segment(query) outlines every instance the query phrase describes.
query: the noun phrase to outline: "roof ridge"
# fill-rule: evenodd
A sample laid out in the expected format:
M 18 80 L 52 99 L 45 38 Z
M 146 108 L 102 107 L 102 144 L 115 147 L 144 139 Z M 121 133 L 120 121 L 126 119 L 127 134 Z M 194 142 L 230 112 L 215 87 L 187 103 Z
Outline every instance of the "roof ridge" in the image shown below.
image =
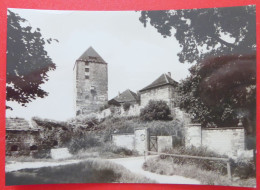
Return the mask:
M 169 81 L 167 77 L 167 74 L 165 72 L 164 74 L 166 81 L 166 83 L 169 83 Z

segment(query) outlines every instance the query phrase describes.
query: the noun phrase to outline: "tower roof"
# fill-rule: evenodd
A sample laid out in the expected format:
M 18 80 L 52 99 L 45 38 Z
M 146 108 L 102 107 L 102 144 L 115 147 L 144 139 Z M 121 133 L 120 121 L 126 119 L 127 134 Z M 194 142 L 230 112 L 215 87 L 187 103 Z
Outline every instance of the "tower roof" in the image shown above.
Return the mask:
M 151 83 L 151 84 L 140 90 L 140 92 L 150 89 L 156 88 L 162 86 L 169 84 L 170 85 L 176 86 L 178 83 L 172 79 L 169 75 L 165 74 L 162 74 L 161 76 Z
M 92 61 L 102 63 L 106 63 L 100 55 L 95 51 L 93 47 L 90 46 L 77 60 Z

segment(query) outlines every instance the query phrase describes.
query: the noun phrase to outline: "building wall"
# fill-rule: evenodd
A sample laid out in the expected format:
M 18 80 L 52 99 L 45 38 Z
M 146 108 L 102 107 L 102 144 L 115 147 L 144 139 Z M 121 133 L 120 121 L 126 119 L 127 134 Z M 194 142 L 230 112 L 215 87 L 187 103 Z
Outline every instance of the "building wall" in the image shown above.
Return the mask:
M 74 69 L 76 69 L 75 74 L 75 90 L 76 104 L 75 109 L 76 107 L 76 113 L 85 114 L 86 114 L 98 111 L 100 107 L 106 103 L 108 99 L 108 77 L 107 64 L 103 63 L 88 62 L 82 61 L 77 61 Z M 89 76 L 88 80 L 85 76 Z M 89 68 L 89 71 L 84 70 Z M 85 64 L 88 63 L 87 65 Z
M 112 134 L 112 140 L 113 144 L 117 145 L 115 146 L 126 148 L 130 150 L 134 150 L 134 134 L 122 134 L 118 135 L 114 134 L 113 136 Z
M 7 129 L 6 134 L 6 155 L 9 156 L 13 156 L 30 155 L 31 152 L 36 151 L 38 150 L 39 146 L 39 131 L 16 131 L 12 130 L 8 131 Z M 33 146 L 35 146 L 38 148 L 35 150 L 31 150 L 32 145 Z M 17 147 L 17 149 L 14 148 Z
M 141 92 L 140 93 L 140 102 L 142 107 L 146 106 L 149 102 L 151 100 L 161 100 L 166 101 L 171 110 L 174 107 L 173 102 L 175 94 L 174 87 L 170 85 L 165 85 L 160 87 L 148 90 Z

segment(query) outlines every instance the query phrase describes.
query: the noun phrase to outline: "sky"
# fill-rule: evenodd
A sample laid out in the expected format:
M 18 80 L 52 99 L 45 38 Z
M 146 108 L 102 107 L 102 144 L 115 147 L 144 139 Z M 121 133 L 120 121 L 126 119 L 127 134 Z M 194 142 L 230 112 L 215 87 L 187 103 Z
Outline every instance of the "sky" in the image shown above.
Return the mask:
M 48 73 L 50 79 L 41 87 L 50 94 L 44 98 L 38 98 L 27 105 L 27 107 L 23 107 L 13 101 L 7 104 L 12 107 L 13 111 L 7 110 L 6 117 L 22 117 L 29 120 L 32 116 L 63 121 L 71 118 L 75 116 L 75 111 L 73 105 L 74 100 L 73 93 L 73 67 L 76 61 L 86 49 L 92 46 L 97 52 L 108 64 L 108 98 L 110 99 L 116 96 L 120 92 L 129 89 L 135 92 L 143 88 L 151 83 L 163 73 L 171 72 L 172 78 L 177 81 L 186 78 L 189 74 L 190 64 L 183 64 L 178 61 L 177 53 L 181 51 L 178 41 L 173 37 L 164 38 L 158 33 L 156 29 L 149 25 L 145 28 L 139 20 L 140 12 L 130 11 L 61 11 L 39 10 L 17 9 L 9 9 L 27 20 L 29 25 L 35 29 L 39 27 L 44 38 L 54 38 L 59 40 L 59 43 L 46 44 L 45 48 L 51 58 L 56 65 L 57 69 Z

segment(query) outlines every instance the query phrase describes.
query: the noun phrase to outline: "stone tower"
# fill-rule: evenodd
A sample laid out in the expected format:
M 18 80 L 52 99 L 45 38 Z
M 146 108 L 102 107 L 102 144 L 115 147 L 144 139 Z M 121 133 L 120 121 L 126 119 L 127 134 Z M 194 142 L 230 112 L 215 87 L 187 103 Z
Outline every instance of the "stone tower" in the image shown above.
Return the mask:
M 83 114 L 87 114 L 98 111 L 103 104 L 107 103 L 108 97 L 108 77 L 107 64 L 97 52 L 91 47 L 89 47 L 76 61 L 73 69 L 74 71 L 74 84 L 75 106 L 75 111 L 76 115 Z

